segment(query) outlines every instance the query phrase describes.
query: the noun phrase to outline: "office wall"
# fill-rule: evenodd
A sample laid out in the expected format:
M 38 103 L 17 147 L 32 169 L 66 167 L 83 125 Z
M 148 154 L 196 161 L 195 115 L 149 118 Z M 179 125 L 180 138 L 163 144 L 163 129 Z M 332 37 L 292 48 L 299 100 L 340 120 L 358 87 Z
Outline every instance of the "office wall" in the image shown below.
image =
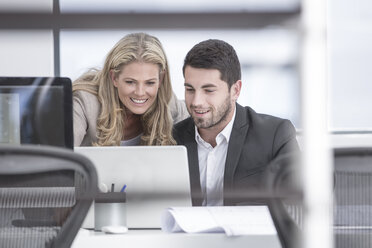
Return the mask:
M 53 8 L 53 0 L 0 0 L 0 13 L 3 12 L 42 12 L 47 13 L 47 12 L 51 13 Z
M 328 46 L 330 86 L 329 91 L 329 107 L 330 128 L 333 130 L 367 130 L 372 131 L 372 101 L 371 97 L 372 91 L 371 68 L 372 50 L 372 1 L 366 0 L 348 1 L 350 0 L 330 0 L 329 5 L 328 28 Z
M 53 45 L 53 36 L 51 30 L 0 30 L 0 76 L 54 76 L 54 65 L 53 60 L 54 56 Z

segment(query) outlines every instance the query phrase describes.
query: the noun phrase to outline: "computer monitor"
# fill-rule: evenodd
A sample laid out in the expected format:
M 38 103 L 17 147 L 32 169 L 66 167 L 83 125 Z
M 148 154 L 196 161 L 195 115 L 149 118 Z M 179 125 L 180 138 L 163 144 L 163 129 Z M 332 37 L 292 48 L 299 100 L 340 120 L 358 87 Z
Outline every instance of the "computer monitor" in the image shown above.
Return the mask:
M 0 77 L 0 144 L 39 144 L 65 147 L 73 149 L 73 132 L 72 109 L 72 87 L 70 78 L 54 77 Z

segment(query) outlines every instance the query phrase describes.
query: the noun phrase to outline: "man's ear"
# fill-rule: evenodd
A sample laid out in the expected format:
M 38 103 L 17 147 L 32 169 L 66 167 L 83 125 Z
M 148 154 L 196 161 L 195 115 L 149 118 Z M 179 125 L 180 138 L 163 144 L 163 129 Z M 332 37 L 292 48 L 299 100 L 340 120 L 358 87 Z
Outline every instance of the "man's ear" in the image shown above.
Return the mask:
M 115 72 L 114 72 L 112 68 L 109 73 L 110 73 L 110 76 L 111 80 L 115 87 L 118 87 L 118 84 L 116 80 Z
M 241 80 L 237 80 L 231 87 L 231 95 L 234 101 L 238 101 L 237 100 L 240 94 L 241 90 L 242 82 Z

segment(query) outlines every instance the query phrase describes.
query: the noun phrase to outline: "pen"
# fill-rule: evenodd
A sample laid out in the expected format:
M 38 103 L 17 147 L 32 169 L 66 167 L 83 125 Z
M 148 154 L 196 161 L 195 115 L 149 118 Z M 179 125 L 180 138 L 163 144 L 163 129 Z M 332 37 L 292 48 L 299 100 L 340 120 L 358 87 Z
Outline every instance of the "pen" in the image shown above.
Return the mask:
M 124 192 L 127 186 L 125 183 L 120 192 Z
M 114 183 L 112 183 L 111 188 L 111 192 L 114 192 L 114 186 L 115 188 Z

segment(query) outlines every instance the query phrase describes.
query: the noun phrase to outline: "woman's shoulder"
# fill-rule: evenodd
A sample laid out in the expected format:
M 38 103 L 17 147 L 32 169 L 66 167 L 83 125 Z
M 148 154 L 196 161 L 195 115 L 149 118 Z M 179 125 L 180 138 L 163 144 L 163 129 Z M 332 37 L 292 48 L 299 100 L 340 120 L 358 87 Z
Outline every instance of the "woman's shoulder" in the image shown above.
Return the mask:
M 73 110 L 74 130 L 74 138 L 75 146 L 86 145 L 90 145 L 96 141 L 96 124 L 99 113 L 100 107 L 99 101 L 95 95 L 84 90 L 77 90 L 73 92 Z
M 93 119 L 95 118 L 96 119 L 99 113 L 101 106 L 98 99 L 96 95 L 87 91 L 83 90 L 75 90 L 73 94 L 73 103 L 75 112 L 83 112 L 87 115 L 92 117 Z
M 177 123 L 189 117 L 189 114 L 187 110 L 186 105 L 184 100 L 179 100 L 175 94 L 173 93 L 172 97 L 170 101 L 169 106 L 172 118 L 174 123 Z
M 85 90 L 77 90 L 73 92 L 73 96 L 74 100 L 79 100 L 83 102 L 93 103 L 96 102 L 98 103 L 98 99 L 96 95 L 92 93 Z

